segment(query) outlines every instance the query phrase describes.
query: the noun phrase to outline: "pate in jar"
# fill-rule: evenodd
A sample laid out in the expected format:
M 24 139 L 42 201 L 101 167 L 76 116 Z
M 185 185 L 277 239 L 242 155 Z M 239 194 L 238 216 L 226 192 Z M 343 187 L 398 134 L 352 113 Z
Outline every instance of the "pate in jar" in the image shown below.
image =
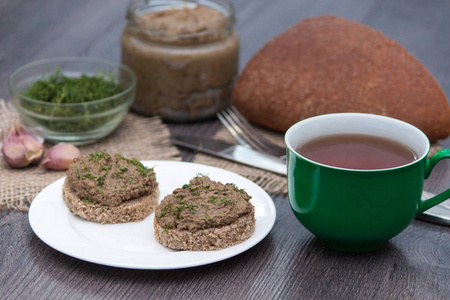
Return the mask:
M 127 14 L 127 24 L 122 34 L 121 43 L 122 63 L 132 69 L 137 76 L 136 98 L 132 106 L 133 111 L 145 115 L 160 115 L 163 120 L 181 122 L 205 119 L 213 116 L 219 111 L 230 105 L 232 89 L 238 72 L 239 50 L 239 37 L 234 27 L 235 15 L 232 4 L 227 0 L 200 0 L 194 1 L 184 0 L 136 0 L 129 4 Z

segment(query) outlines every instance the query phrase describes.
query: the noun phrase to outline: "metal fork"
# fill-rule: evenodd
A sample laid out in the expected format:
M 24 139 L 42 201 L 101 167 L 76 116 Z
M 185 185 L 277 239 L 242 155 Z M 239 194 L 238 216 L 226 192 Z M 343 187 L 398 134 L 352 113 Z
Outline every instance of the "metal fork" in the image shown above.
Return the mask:
M 239 112 L 234 106 L 230 106 L 230 107 L 224 110 L 217 113 L 217 116 L 222 123 L 236 140 L 239 144 L 247 146 L 261 152 L 284 158 L 286 154 L 286 149 L 275 144 L 268 140 L 256 131 L 252 126 Z

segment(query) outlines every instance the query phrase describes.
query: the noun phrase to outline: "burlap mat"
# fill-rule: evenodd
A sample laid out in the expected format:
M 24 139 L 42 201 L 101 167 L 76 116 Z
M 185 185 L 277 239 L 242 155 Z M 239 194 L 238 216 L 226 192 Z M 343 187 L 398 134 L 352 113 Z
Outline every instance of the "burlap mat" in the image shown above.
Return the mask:
M 119 152 L 126 156 L 135 158 L 141 160 L 181 160 L 178 149 L 170 143 L 169 139 L 170 133 L 168 129 L 158 117 L 147 118 L 139 116 L 130 112 L 125 118 L 121 125 L 110 135 L 106 138 L 94 144 L 79 147 L 83 155 L 99 150 L 107 149 L 111 153 Z M 0 209 L 23 210 L 27 210 L 29 205 L 33 199 L 43 188 L 57 179 L 65 176 L 65 171 L 46 171 L 40 170 L 35 166 L 22 169 L 12 169 L 0 158 Z M 6 103 L 3 99 L 0 99 L 0 130 L 6 134 L 13 120 L 18 118 L 17 113 L 10 103 Z M 46 144 L 47 149 L 53 145 Z
M 194 162 L 219 167 L 239 174 L 251 180 L 260 186 L 270 194 L 287 194 L 287 176 L 279 175 L 275 173 L 254 168 L 227 160 L 201 153 L 197 153 L 194 158 Z M 254 128 L 260 133 L 269 140 L 279 145 L 284 147 L 284 135 L 280 133 L 275 132 L 259 128 Z M 224 127 L 217 132 L 214 138 L 232 143 L 237 143 Z

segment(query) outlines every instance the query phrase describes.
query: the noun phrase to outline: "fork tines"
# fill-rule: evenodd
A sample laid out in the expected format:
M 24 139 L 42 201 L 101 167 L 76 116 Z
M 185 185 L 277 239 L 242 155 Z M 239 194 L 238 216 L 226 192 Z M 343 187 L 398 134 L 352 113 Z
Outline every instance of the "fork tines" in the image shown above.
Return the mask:
M 217 116 L 223 124 L 236 140 L 239 144 L 248 146 L 259 151 L 267 153 L 278 156 L 282 156 L 285 155 L 286 151 L 285 149 L 276 145 L 269 141 L 265 138 L 253 128 L 251 124 L 246 120 L 234 106 L 230 106 L 230 107 L 218 113 Z

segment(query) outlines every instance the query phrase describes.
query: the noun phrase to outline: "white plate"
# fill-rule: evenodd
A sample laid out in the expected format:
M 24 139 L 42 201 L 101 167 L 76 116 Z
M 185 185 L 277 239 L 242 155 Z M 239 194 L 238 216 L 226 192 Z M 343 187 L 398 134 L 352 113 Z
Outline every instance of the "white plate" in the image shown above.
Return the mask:
M 221 169 L 209 166 L 185 162 L 165 161 L 142 161 L 148 167 L 154 167 L 160 190 L 160 202 L 166 194 L 171 194 L 174 189 L 188 182 L 198 173 L 207 174 L 212 180 L 224 183 L 234 183 L 240 188 L 244 188 L 248 194 L 252 197 L 251 202 L 255 207 L 255 216 L 256 220 L 255 231 L 249 239 L 240 244 L 217 251 L 176 251 L 163 246 L 155 240 L 153 226 L 154 212 L 141 222 L 136 223 L 114 224 L 103 225 L 85 220 L 71 214 L 62 198 L 62 187 L 64 178 L 59 179 L 43 189 L 32 202 L 29 211 L 29 221 L 32 229 L 41 240 L 51 247 L 61 252 L 76 258 L 90 262 L 110 266 L 137 269 L 174 269 L 198 266 L 216 262 L 232 257 L 245 251 L 257 244 L 269 233 L 274 224 L 276 216 L 276 209 L 270 196 L 260 187 L 251 181 L 237 174 Z

